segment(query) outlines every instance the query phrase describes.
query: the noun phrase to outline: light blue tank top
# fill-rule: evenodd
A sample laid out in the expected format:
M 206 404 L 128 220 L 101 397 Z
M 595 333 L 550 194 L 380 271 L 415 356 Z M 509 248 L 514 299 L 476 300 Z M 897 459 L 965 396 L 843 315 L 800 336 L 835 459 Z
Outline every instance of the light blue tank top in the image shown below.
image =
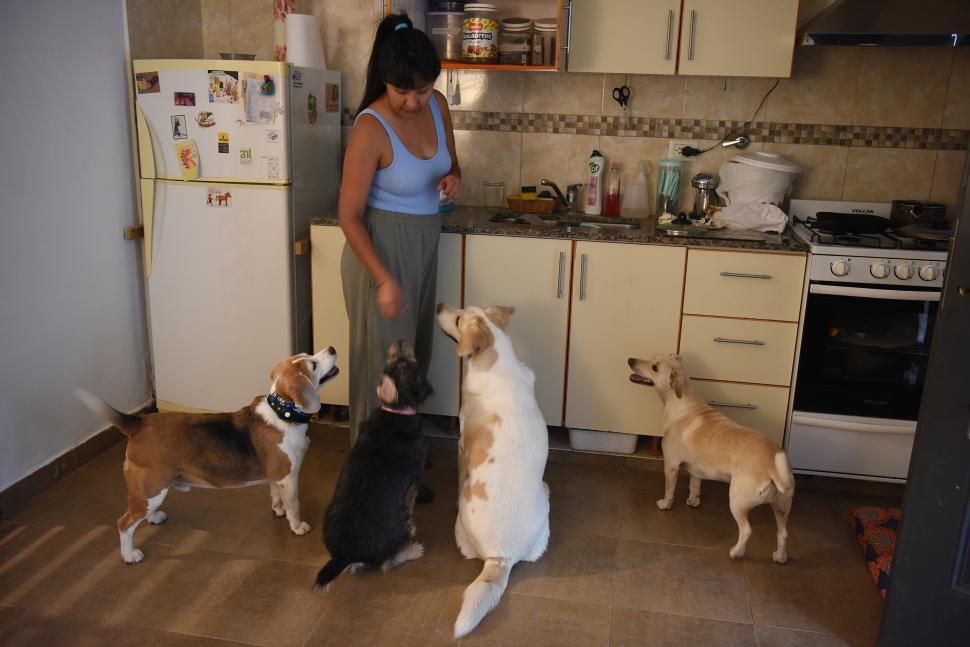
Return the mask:
M 359 112 L 357 119 L 364 114 L 371 114 L 380 121 L 387 133 L 391 143 L 393 159 L 388 167 L 376 171 L 367 202 L 368 206 L 390 211 L 419 215 L 432 215 L 438 212 L 439 196 L 438 183 L 451 169 L 452 164 L 443 123 L 436 98 L 432 97 L 429 103 L 434 121 L 437 140 L 437 150 L 432 158 L 425 160 L 413 155 L 398 137 L 394 130 L 381 114 L 369 108 Z

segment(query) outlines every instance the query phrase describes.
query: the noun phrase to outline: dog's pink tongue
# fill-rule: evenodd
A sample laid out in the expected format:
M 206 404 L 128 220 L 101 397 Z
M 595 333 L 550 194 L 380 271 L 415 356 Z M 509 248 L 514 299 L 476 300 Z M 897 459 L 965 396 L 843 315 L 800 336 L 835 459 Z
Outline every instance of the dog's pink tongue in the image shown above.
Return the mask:
M 639 384 L 650 384 L 647 380 L 638 374 L 634 373 L 629 376 L 630 381 Z

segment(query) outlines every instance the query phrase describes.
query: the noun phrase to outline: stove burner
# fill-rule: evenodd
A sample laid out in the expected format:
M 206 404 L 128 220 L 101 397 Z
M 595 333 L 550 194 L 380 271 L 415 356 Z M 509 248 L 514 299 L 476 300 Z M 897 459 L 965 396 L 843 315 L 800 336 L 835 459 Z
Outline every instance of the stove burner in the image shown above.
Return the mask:
M 826 228 L 814 218 L 802 219 L 793 216 L 792 220 L 793 224 L 805 226 L 811 239 L 807 242 L 823 245 L 880 249 L 908 249 L 934 251 L 946 251 L 948 247 L 948 241 L 943 241 L 932 235 L 910 235 L 911 232 L 904 228 L 885 231 L 881 233 L 863 234 L 852 232 L 834 232 Z

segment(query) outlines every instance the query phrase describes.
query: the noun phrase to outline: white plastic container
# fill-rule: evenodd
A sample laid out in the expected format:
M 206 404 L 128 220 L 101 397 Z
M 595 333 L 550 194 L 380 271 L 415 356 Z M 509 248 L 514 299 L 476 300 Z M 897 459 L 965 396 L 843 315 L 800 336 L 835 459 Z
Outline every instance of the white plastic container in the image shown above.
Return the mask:
M 750 203 L 770 203 L 780 206 L 790 191 L 795 178 L 802 170 L 799 166 L 779 155 L 765 152 L 753 152 L 735 156 L 723 164 L 719 169 L 720 183 L 715 191 L 731 205 Z
M 590 215 L 598 215 L 602 213 L 603 201 L 603 181 L 605 162 L 604 157 L 600 151 L 594 149 L 587 163 L 588 172 L 587 195 L 584 212 Z
M 569 428 L 569 446 L 576 450 L 583 451 L 630 454 L 635 453 L 638 435 L 632 434 Z
M 543 59 L 543 65 L 556 65 L 556 36 L 558 29 L 558 21 L 556 17 L 550 18 L 536 19 L 534 23 L 534 30 L 542 37 Z

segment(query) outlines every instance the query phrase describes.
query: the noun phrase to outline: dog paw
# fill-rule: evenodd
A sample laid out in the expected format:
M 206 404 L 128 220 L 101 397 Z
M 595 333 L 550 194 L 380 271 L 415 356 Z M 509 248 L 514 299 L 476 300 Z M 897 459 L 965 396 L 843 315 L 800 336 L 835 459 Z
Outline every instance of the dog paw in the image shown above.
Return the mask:
M 661 499 L 656 502 L 659 509 L 664 510 L 668 510 L 672 507 L 672 503 L 673 503 L 672 499 Z
M 299 536 L 306 535 L 310 530 L 310 526 L 307 522 L 303 521 L 295 525 L 291 525 L 291 530 L 294 534 Z
M 122 555 L 124 562 L 128 564 L 134 564 L 142 562 L 144 559 L 144 555 L 142 551 L 138 549 L 134 549 L 126 554 Z
M 153 513 L 148 515 L 146 519 L 148 523 L 156 525 L 165 522 L 167 519 L 167 514 L 163 511 L 157 511 Z
M 411 559 L 418 559 L 424 556 L 425 552 L 425 548 L 422 543 L 417 542 L 412 543 L 409 551 Z
M 695 497 L 688 497 L 686 501 L 686 505 L 692 507 L 697 507 L 700 505 L 701 501 L 699 496 Z
M 745 555 L 745 549 L 734 546 L 729 552 L 729 556 L 733 559 L 737 560 L 743 558 Z
M 779 564 L 783 564 L 787 562 L 787 553 L 784 551 L 777 551 L 777 550 L 773 553 L 772 557 L 775 562 Z

